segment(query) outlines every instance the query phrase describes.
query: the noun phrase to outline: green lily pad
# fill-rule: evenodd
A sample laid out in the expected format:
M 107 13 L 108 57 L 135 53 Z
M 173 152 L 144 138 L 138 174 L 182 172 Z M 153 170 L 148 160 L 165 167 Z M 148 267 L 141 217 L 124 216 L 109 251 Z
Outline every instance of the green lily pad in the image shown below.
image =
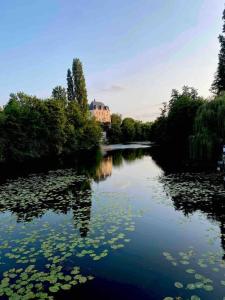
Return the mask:
M 189 290 L 194 290 L 196 288 L 195 284 L 191 283 L 187 284 L 186 288 Z
M 66 290 L 70 290 L 71 289 L 71 285 L 69 284 L 64 284 L 60 286 L 62 288 L 60 289 Z
M 195 272 L 195 270 L 193 269 L 186 269 L 186 272 L 190 274 L 194 274 Z
M 213 291 L 213 289 L 214 289 L 212 285 L 204 285 L 203 287 L 205 290 L 206 291 L 211 292 L 209 291 Z
M 179 288 L 183 288 L 183 284 L 179 282 L 176 282 L 174 283 L 175 287 L 181 289 Z
M 50 288 L 49 286 L 49 291 L 53 293 L 55 293 L 59 291 L 59 287 L 57 286 L 51 286 Z

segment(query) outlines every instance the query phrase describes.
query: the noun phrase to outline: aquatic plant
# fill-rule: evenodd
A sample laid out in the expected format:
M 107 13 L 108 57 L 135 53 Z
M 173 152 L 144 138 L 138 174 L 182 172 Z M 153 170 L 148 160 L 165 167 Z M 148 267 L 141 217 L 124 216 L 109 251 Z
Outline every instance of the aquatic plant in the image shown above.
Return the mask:
M 111 253 L 125 247 L 130 241 L 130 237 L 135 228 L 134 218 L 139 214 L 134 213 L 126 197 L 117 193 L 93 194 L 91 199 L 90 179 L 84 176 L 78 176 L 72 169 L 53 171 L 46 174 L 32 175 L 26 178 L 20 178 L 16 180 L 11 180 L 0 186 L 0 204 L 2 213 L 0 221 L 0 253 L 1 257 L 0 296 L 6 296 L 10 299 L 53 299 L 56 293 L 69 290 L 79 284 L 84 284 L 94 279 L 95 264 L 104 259 Z M 93 274 L 87 274 L 80 266 L 83 260 L 88 261 Z M 93 198 L 99 206 L 92 207 Z M 58 214 L 56 224 L 54 217 L 55 213 Z M 48 219 L 44 217 L 48 211 Z

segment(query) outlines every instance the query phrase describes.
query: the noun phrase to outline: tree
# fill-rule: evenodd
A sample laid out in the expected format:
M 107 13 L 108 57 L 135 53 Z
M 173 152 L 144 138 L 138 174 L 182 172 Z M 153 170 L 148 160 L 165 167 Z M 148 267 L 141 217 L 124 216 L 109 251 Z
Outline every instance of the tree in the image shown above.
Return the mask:
M 109 141 L 109 142 L 114 144 L 116 143 L 120 143 L 121 141 L 122 132 L 121 131 L 121 126 L 122 120 L 121 115 L 115 113 L 111 115 L 111 126 L 109 130 L 108 129 L 107 137 Z
M 121 128 L 122 132 L 122 137 L 123 141 L 128 142 L 133 141 L 135 136 L 135 121 L 131 118 L 125 118 L 122 122 Z
M 75 100 L 74 93 L 73 79 L 72 76 L 71 71 L 72 70 L 68 69 L 67 74 L 67 95 L 68 101 L 70 101 Z
M 210 101 L 206 101 L 200 108 L 197 113 L 194 124 L 194 134 L 190 138 L 190 142 L 191 158 L 195 160 L 216 161 L 221 153 L 221 149 L 225 142 L 225 93 L 222 93 L 214 99 Z
M 78 102 L 83 111 L 87 110 L 87 93 L 85 79 L 83 72 L 83 69 L 81 61 L 77 58 L 73 60 L 72 69 L 73 76 L 74 92 L 74 96 L 75 98 Z
M 211 87 L 211 89 L 214 93 L 218 95 L 223 91 L 225 91 L 225 9 L 224 9 L 222 18 L 224 22 L 223 27 L 222 34 L 218 37 L 220 45 L 220 51 L 218 56 L 219 60 L 217 70 L 214 81 Z
M 169 149 L 174 153 L 181 156 L 188 156 L 189 142 L 189 137 L 193 134 L 194 124 L 195 119 L 198 109 L 204 104 L 204 99 L 198 96 L 197 90 L 191 87 L 184 86 L 181 92 L 176 90 L 172 90 L 171 97 L 165 114 L 165 109 L 163 109 L 161 114 L 156 120 L 151 127 L 150 132 L 150 137 L 151 141 L 155 142 L 161 146 L 164 146 L 164 148 Z
M 57 100 L 63 100 L 65 103 L 67 99 L 67 96 L 65 88 L 61 86 L 55 86 L 57 87 L 53 88 L 52 93 L 52 98 L 56 99 Z
M 62 155 L 70 155 L 82 150 L 89 150 L 99 145 L 101 134 L 101 128 L 95 120 L 82 111 L 77 101 L 69 101 L 68 105 L 64 105 L 64 102 L 60 99 L 51 98 L 49 99 L 39 99 L 34 96 L 30 96 L 21 92 L 16 94 L 11 94 L 8 102 L 0 113 L 0 162 L 6 161 L 10 162 L 14 161 L 21 162 L 32 159 L 37 159 L 49 157 L 54 157 Z
M 122 122 L 122 118 L 120 114 L 113 113 L 111 116 L 111 124 L 114 125 L 119 125 L 120 126 Z

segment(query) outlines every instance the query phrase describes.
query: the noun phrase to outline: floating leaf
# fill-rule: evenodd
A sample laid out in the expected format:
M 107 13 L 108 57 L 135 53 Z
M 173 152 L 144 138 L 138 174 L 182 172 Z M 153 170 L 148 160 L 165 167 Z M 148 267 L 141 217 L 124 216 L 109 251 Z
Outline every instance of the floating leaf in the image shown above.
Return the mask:
M 183 288 L 183 284 L 179 282 L 176 282 L 174 283 L 175 287 L 181 289 L 179 288 Z
M 186 272 L 191 274 L 195 273 L 195 270 L 193 269 L 186 269 Z
M 209 291 L 213 291 L 213 286 L 211 285 L 205 285 L 202 287 L 206 290 L 205 291 L 211 292 Z
M 49 286 L 49 291 L 53 293 L 55 293 L 59 291 L 59 287 L 57 286 L 51 286 L 50 288 Z

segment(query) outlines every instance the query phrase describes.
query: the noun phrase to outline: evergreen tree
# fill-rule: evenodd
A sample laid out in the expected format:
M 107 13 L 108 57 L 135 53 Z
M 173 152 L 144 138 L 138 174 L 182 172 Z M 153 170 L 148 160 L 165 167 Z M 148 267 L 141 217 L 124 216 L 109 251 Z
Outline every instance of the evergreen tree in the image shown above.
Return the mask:
M 52 98 L 59 100 L 62 100 L 66 102 L 67 96 L 65 88 L 61 86 L 56 86 L 52 91 Z
M 83 69 L 81 61 L 77 58 L 73 60 L 72 69 L 73 76 L 74 90 L 74 94 L 75 98 L 78 102 L 83 111 L 87 109 L 87 93 L 85 79 L 83 72 Z
M 73 79 L 72 76 L 71 71 L 72 70 L 68 69 L 67 74 L 67 95 L 68 101 L 70 101 L 75 100 L 74 93 Z
M 222 33 L 223 34 L 219 35 L 220 50 L 219 55 L 219 60 L 216 75 L 215 73 L 215 78 L 213 83 L 211 89 L 214 93 L 218 95 L 223 91 L 225 91 L 225 10 L 224 8 L 222 20 L 224 21 Z

